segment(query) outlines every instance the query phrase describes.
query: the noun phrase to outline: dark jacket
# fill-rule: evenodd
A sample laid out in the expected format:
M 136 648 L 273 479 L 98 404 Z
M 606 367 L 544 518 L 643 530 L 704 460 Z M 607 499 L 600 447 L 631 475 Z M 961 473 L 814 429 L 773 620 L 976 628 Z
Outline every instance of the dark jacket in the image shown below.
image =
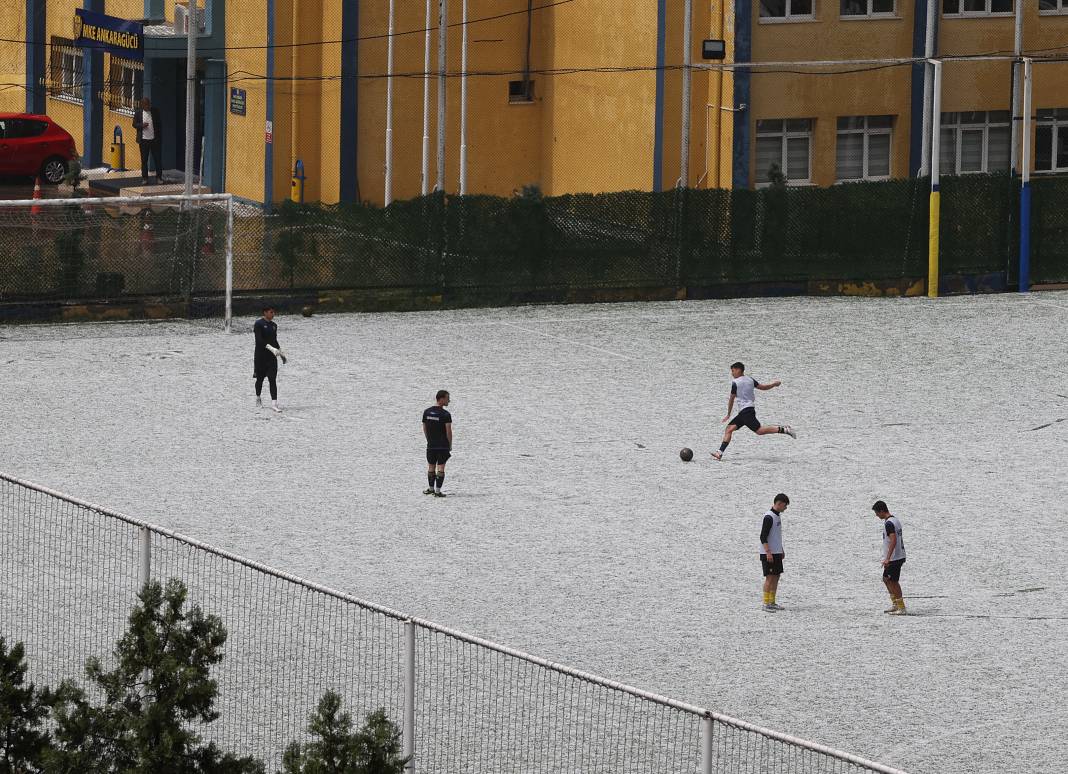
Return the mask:
M 151 116 L 155 132 L 155 137 L 154 142 L 159 142 L 162 138 L 162 124 L 158 109 L 153 106 L 148 109 Z M 143 125 L 142 120 L 143 108 L 139 107 L 135 110 L 133 126 L 137 131 L 135 140 L 139 143 L 143 141 L 142 136 Z

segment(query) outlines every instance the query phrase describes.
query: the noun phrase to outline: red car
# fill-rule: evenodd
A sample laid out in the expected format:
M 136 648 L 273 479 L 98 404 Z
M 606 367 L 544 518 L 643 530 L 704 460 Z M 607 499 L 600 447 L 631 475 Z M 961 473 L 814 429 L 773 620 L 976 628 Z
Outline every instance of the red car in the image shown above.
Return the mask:
M 75 142 L 72 136 L 47 116 L 21 113 L 0 113 L 0 176 L 39 176 L 48 183 L 56 184 L 62 181 L 68 169 L 68 163 L 77 156 Z

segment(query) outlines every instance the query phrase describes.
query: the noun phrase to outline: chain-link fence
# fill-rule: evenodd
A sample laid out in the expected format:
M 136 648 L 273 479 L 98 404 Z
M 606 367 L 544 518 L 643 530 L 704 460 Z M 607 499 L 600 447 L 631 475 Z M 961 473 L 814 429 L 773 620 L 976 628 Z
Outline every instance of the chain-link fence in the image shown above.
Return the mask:
M 212 670 L 219 687 L 218 718 L 204 733 L 230 751 L 259 758 L 274 772 L 288 742 L 306 739 L 307 720 L 325 690 L 336 690 L 356 716 L 381 707 L 403 731 L 417 771 L 454 774 L 487 773 L 583 772 L 588 774 L 752 772 L 901 772 L 858 757 L 633 688 L 346 595 L 112 511 L 0 474 L 0 636 L 26 644 L 29 679 L 41 685 L 81 676 L 86 659 L 96 655 L 108 664 L 144 577 L 179 578 L 188 588 L 190 602 L 221 618 L 228 633 L 224 661 Z
M 927 273 L 928 183 L 924 178 L 844 184 L 827 188 L 774 186 L 757 189 L 606 193 L 551 197 L 427 196 L 389 206 L 284 204 L 267 213 L 254 207 L 237 208 L 233 237 L 235 293 L 250 295 L 347 289 L 453 293 L 471 303 L 606 289 L 690 290 L 691 295 L 760 292 L 760 285 L 813 283 L 916 281 Z M 0 260 L 7 269 L 0 277 L 0 302 L 116 300 L 156 297 L 199 301 L 205 310 L 220 309 L 225 280 L 226 207 L 67 205 L 32 214 L 29 206 L 0 204 Z M 1008 175 L 976 175 L 942 179 L 941 270 L 947 276 L 1003 274 L 1010 285 L 1015 279 L 1018 248 L 1018 187 Z M 1044 178 L 1033 183 L 1033 279 L 1038 283 L 1068 282 L 1068 178 Z

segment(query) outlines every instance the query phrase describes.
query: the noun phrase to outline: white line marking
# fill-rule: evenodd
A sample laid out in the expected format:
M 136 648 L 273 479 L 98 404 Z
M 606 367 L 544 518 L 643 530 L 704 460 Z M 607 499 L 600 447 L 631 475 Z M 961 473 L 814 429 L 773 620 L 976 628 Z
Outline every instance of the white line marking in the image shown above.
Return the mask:
M 503 324 L 543 338 L 558 340 L 576 346 L 583 347 L 616 357 L 633 361 L 638 360 L 636 358 L 609 350 L 580 342 L 565 337 L 548 334 L 538 331 L 529 329 L 511 322 L 503 322 Z

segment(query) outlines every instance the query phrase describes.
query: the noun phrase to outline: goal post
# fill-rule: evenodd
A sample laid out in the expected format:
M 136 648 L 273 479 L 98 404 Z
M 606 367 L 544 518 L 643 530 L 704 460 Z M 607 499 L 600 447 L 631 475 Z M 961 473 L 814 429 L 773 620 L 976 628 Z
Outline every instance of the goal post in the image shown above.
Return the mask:
M 0 265 L 7 267 L 0 277 L 0 303 L 116 304 L 127 303 L 161 308 L 167 316 L 222 317 L 225 330 L 229 333 L 232 324 L 234 203 L 232 193 L 125 197 L 88 197 L 0 201 Z

